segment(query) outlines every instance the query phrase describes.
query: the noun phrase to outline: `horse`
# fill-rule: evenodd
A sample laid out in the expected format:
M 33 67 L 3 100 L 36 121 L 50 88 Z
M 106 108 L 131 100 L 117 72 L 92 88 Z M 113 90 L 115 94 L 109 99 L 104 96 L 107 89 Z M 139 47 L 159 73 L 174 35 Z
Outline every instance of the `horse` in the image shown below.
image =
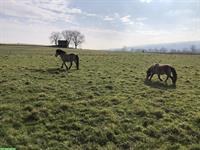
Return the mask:
M 60 49 L 57 49 L 56 52 L 55 56 L 56 56 L 57 58 L 58 54 L 63 62 L 61 67 L 62 69 L 64 64 L 67 70 L 68 70 L 72 67 L 72 63 L 75 62 L 76 64 L 77 71 L 79 68 L 79 59 L 78 55 L 72 53 L 70 54 L 66 54 L 66 52 Z M 68 69 L 68 67 L 65 62 L 70 62 L 70 66 Z
M 177 74 L 175 68 L 169 65 L 165 64 L 159 65 L 161 64 L 156 64 L 154 65 L 153 65 L 148 69 L 146 73 L 147 73 L 146 76 L 146 80 L 150 80 L 151 82 L 151 78 L 152 78 L 154 74 L 157 74 L 160 81 L 164 81 L 160 78 L 160 75 L 166 74 L 167 76 L 166 80 L 165 81 L 166 83 L 169 77 L 172 81 L 173 85 L 175 85 L 177 80 Z

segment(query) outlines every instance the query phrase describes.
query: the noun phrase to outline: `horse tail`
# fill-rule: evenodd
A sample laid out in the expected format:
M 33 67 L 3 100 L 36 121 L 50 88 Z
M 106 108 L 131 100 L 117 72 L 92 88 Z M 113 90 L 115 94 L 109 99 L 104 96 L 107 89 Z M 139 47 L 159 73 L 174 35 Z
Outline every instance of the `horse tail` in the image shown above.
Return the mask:
M 171 67 L 171 69 L 173 76 L 173 84 L 176 84 L 177 78 L 177 74 L 175 68 Z
M 76 62 L 77 70 L 79 70 L 79 58 L 77 54 L 76 56 Z

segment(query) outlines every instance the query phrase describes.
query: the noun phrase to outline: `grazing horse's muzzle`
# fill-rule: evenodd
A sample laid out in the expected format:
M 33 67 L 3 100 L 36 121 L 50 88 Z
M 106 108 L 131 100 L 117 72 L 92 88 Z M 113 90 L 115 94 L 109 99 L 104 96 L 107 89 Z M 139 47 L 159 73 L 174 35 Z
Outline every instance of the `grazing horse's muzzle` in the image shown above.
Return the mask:
M 151 75 L 152 74 L 147 74 L 146 76 L 146 80 L 149 80 L 149 78 Z
M 151 75 L 151 70 L 149 68 L 146 73 L 146 80 L 148 80 Z
M 59 55 L 56 53 L 55 56 L 56 57 Z
M 146 75 L 146 80 L 148 80 L 149 76 L 149 74 Z

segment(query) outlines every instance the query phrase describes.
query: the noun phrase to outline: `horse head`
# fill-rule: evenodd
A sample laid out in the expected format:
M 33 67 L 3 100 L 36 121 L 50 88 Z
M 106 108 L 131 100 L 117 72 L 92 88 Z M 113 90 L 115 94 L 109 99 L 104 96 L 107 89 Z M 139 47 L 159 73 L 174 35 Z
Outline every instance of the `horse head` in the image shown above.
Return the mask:
M 152 66 L 147 70 L 146 75 L 146 80 L 148 80 L 152 73 L 152 70 L 153 66 Z
M 66 52 L 60 49 L 57 49 L 56 52 L 55 56 L 58 57 L 56 56 L 60 55 L 66 54 Z

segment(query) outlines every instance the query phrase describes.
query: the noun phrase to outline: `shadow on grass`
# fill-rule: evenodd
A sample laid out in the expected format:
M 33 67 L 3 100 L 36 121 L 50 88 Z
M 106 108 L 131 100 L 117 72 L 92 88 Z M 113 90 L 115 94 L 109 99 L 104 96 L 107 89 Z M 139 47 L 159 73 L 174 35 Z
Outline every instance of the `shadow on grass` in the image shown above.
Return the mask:
M 45 69 L 39 68 L 28 68 L 25 70 L 28 70 L 32 72 L 45 73 L 54 74 L 58 74 L 66 72 L 66 73 L 70 73 L 76 71 L 78 70 L 73 68 L 72 68 L 69 70 L 64 69 L 66 68 L 61 69 L 63 68 L 43 68 Z
M 145 80 L 144 83 L 144 84 L 153 88 L 162 89 L 160 90 L 172 89 L 176 89 L 176 85 L 171 84 L 169 85 L 166 83 L 165 83 L 158 81 L 149 81 Z
M 44 73 L 55 74 L 59 74 L 65 72 L 67 73 L 70 72 L 65 69 L 57 68 L 48 68 L 46 69 L 28 69 L 29 71 L 34 72 Z

